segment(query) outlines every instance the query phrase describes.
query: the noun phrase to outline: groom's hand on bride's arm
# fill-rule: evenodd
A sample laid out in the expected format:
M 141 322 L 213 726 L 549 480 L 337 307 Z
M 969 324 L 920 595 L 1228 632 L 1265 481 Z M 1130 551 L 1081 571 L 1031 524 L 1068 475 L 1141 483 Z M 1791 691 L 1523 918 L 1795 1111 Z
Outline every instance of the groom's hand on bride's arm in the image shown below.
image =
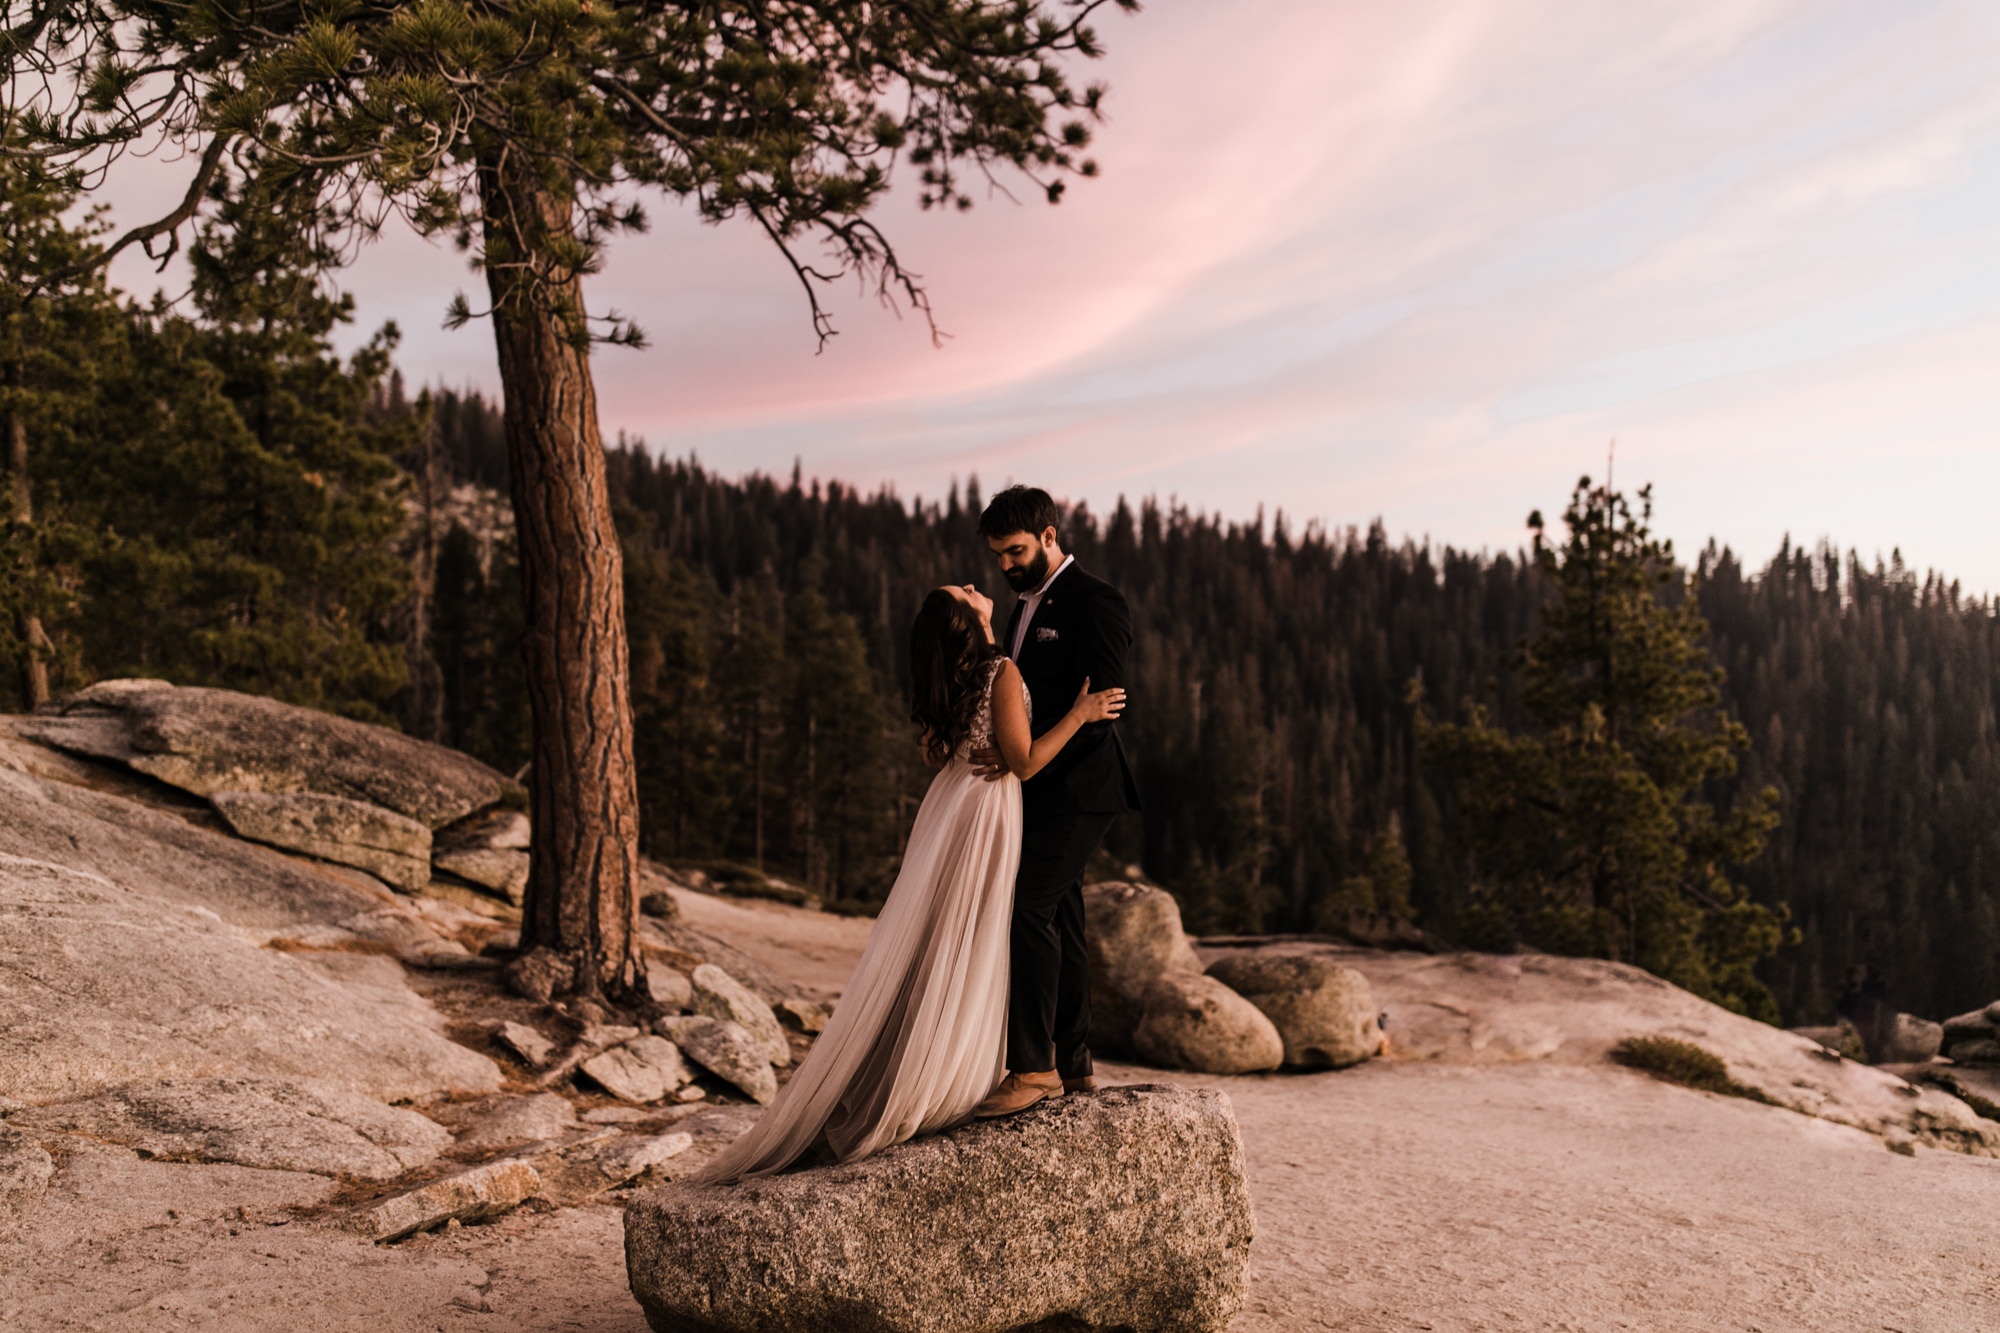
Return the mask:
M 969 757 L 976 773 L 989 781 L 997 781 L 1010 771 L 1006 765 L 999 750 L 993 747 L 984 747 L 972 750 Z

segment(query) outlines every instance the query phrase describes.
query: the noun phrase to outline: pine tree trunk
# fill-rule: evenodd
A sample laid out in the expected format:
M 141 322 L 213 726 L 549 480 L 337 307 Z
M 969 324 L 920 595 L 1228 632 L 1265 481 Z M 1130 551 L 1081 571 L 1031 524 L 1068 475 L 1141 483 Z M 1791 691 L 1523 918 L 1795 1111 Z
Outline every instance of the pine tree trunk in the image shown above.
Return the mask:
M 21 613 L 19 631 L 25 650 L 22 690 L 26 705 L 31 708 L 47 702 L 50 696 L 49 678 L 46 654 L 51 645 L 40 619 L 32 610 Z M 25 421 L 17 410 L 8 417 L 9 450 L 8 454 L 12 496 L 12 515 L 15 521 L 24 524 L 32 523 L 32 497 Z
M 481 168 L 488 281 L 505 407 L 510 473 L 526 613 L 524 652 L 533 726 L 531 787 L 532 857 L 519 956 L 507 974 L 516 989 L 539 1000 L 565 994 L 621 998 L 637 987 L 638 818 L 620 550 L 611 515 L 605 464 L 586 344 L 577 335 L 584 314 L 579 278 L 549 261 L 548 238 L 568 235 L 574 201 L 549 192 L 528 165 L 504 157 Z

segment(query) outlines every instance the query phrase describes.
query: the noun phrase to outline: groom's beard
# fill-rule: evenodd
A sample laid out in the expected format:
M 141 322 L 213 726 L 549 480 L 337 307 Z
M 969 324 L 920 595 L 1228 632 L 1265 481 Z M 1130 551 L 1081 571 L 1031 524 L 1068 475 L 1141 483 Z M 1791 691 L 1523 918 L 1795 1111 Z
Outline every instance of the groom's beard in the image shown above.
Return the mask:
M 1047 550 L 1039 550 L 1032 563 L 1014 567 L 1003 572 L 1011 589 L 1018 593 L 1028 593 L 1046 580 L 1050 566 L 1049 556 Z

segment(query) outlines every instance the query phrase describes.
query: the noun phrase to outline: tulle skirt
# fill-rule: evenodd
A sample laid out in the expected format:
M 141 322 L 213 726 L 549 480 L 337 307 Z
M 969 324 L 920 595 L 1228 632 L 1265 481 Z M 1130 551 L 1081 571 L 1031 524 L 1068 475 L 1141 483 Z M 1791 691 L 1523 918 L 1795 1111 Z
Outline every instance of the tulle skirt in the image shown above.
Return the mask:
M 934 779 L 916 816 L 899 874 L 859 962 L 825 1030 L 764 1115 L 693 1178 L 711 1184 L 780 1171 L 809 1153 L 816 1162 L 845 1162 L 963 1121 L 1004 1074 L 1010 914 L 1022 838 L 1021 785 L 1011 774 L 993 782 L 979 776 L 964 758 L 954 758 Z

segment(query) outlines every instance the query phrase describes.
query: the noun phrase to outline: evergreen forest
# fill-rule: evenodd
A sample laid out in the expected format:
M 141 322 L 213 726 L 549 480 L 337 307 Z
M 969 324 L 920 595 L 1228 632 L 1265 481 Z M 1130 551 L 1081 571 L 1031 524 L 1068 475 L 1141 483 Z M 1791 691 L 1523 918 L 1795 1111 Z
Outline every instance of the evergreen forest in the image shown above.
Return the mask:
M 474 392 L 408 392 L 392 366 L 393 328 L 342 359 L 331 339 L 352 308 L 302 279 L 298 241 L 239 216 L 197 238 L 189 299 L 140 305 L 94 279 L 0 317 L 12 506 L 0 544 L 0 711 L 31 706 L 37 669 L 56 693 L 104 677 L 144 675 L 259 692 L 399 726 L 518 772 L 530 746 L 501 413 Z M 1190 928 L 1203 934 L 1339 931 L 1357 911 L 1406 920 L 1444 941 L 1506 948 L 1482 902 L 1463 793 L 1420 743 L 1425 709 L 1444 719 L 1472 699 L 1493 727 L 1523 733 L 1535 726 L 1520 655 L 1550 604 L 1550 569 L 1530 552 L 1471 552 L 1264 518 L 1242 524 L 1146 499 L 1066 514 L 1065 546 L 1126 592 L 1136 617 L 1130 706 L 1121 726 L 1148 808 L 1113 831 L 1112 854 L 1176 893 Z M 666 861 L 780 874 L 841 905 L 880 901 L 927 776 L 905 720 L 903 634 L 925 590 L 975 580 L 1006 607 L 1005 588 L 976 532 L 979 482 L 911 501 L 808 475 L 724 477 L 622 438 L 606 451 L 625 574 L 645 850 Z M 1749 900 L 1788 924 L 1757 972 L 1786 1022 L 1826 1021 L 1850 968 L 1873 965 L 1896 1006 L 1939 1018 L 2000 996 L 2000 612 L 1943 577 L 1837 550 L 1788 544 L 1760 566 L 1711 544 L 1663 587 L 1692 599 L 1718 690 L 1713 726 L 1741 726 L 1740 754 L 1699 784 L 1720 810 L 1777 792 L 1759 853 L 1731 872 Z M 95 243 L 91 222 L 65 222 L 76 192 L 49 178 L 11 184 L 0 267 L 33 272 Z

